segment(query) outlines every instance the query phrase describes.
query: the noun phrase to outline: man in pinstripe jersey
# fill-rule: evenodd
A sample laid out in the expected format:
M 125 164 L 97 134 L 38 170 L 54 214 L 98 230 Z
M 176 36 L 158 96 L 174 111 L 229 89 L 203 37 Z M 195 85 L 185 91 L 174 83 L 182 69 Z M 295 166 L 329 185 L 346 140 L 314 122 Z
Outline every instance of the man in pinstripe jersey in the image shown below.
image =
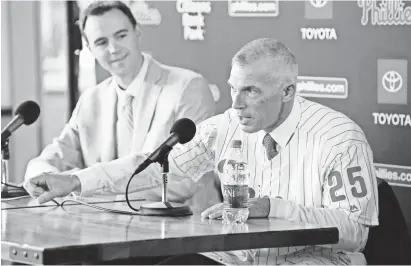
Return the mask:
M 308 246 L 208 253 L 201 254 L 214 262 L 229 264 L 248 264 L 261 265 L 284 264 L 364 264 L 365 260 L 360 251 L 366 244 L 369 226 L 378 225 L 378 198 L 372 151 L 361 128 L 346 116 L 334 110 L 296 95 L 296 84 L 298 73 L 298 66 L 294 55 L 284 44 L 274 39 L 265 38 L 252 41 L 235 54 L 228 83 L 231 88 L 232 108 L 199 124 L 195 138 L 185 145 L 176 145 L 170 156 L 170 178 L 179 179 L 190 178 L 197 182 L 205 173 L 213 170 L 218 174 L 218 164 L 224 159 L 227 147 L 233 139 L 242 140 L 244 153 L 247 159 L 250 173 L 250 187 L 254 196 L 250 201 L 250 219 L 257 217 L 274 217 L 293 221 L 338 227 L 339 231 L 339 243 L 334 245 Z M 95 179 L 79 179 L 77 189 L 89 193 L 102 188 L 113 191 L 124 190 L 125 179 L 115 171 L 120 165 L 139 165 L 146 157 L 135 154 L 112 162 L 95 165 L 100 175 Z M 161 166 L 151 165 L 137 179 L 132 190 L 143 190 L 160 184 Z M 202 217 L 212 219 L 221 217 L 222 204 L 217 204 L 204 211 Z M 184 263 L 184 258 L 170 258 L 166 263 Z M 123 168 L 130 174 L 135 170 Z M 186 191 L 189 196 L 196 191 Z M 195 264 L 191 257 L 189 264 Z M 200 259 L 203 265 L 207 262 Z
M 230 76 L 228 83 L 231 88 L 232 107 L 223 114 L 211 118 L 200 124 L 195 139 L 186 145 L 176 148 L 170 156 L 181 175 L 189 176 L 195 180 L 201 178 L 202 173 L 216 166 L 224 158 L 227 147 L 232 139 L 240 139 L 243 143 L 243 151 L 248 161 L 250 176 L 250 186 L 257 197 L 250 199 L 250 217 L 275 217 L 293 221 L 336 226 L 339 230 L 339 243 L 335 245 L 280 248 L 269 248 L 256 250 L 208 253 L 202 254 L 212 259 L 227 264 L 364 264 L 365 260 L 360 251 L 366 245 L 369 226 L 378 225 L 378 204 L 377 185 L 373 163 L 373 155 L 362 129 L 346 116 L 325 106 L 309 101 L 295 95 L 295 86 L 298 74 L 298 67 L 295 57 L 285 45 L 273 39 L 257 39 L 243 47 L 233 58 Z M 203 217 L 213 219 L 221 216 L 222 204 L 218 204 L 201 213 Z M 266 142 L 273 144 L 268 148 Z

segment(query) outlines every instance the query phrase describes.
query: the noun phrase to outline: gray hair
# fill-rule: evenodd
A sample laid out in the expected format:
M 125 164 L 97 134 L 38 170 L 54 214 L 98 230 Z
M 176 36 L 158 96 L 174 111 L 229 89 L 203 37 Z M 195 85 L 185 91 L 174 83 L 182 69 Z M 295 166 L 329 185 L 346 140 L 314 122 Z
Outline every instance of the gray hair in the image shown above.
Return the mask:
M 298 65 L 294 54 L 287 48 L 285 44 L 275 39 L 269 38 L 260 38 L 250 42 L 241 48 L 234 56 L 232 60 L 232 65 L 237 64 L 241 66 L 249 65 L 262 59 L 269 60 L 272 70 L 272 74 L 268 78 L 275 81 L 279 86 L 288 86 L 296 83 L 298 75 Z

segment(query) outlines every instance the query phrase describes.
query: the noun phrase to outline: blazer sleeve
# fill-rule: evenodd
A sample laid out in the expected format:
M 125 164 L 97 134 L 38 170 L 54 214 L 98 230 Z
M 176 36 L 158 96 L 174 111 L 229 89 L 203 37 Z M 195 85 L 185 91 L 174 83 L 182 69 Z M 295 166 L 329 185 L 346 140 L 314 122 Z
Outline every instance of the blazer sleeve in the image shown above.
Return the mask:
M 208 82 L 201 76 L 199 75 L 194 78 L 188 81 L 186 86 L 176 107 L 176 120 L 182 118 L 188 118 L 192 120 L 196 125 L 208 118 L 213 116 L 215 112 L 216 107 Z
M 29 161 L 25 175 L 25 179 L 31 178 L 43 173 L 58 173 L 67 171 L 68 173 L 79 168 L 84 168 L 84 162 L 80 143 L 78 126 L 79 116 L 83 99 L 85 97 L 81 96 L 68 123 L 64 127 L 59 137 L 53 139 L 52 143 L 45 147 L 39 156 Z

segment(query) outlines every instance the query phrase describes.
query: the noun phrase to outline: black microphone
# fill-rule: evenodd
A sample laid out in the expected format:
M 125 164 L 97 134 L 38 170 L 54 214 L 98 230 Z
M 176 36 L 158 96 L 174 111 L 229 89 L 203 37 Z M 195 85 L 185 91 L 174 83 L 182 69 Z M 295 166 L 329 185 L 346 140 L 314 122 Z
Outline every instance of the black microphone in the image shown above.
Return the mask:
M 133 175 L 137 174 L 154 162 L 158 162 L 162 163 L 165 158 L 172 149 L 175 144 L 179 143 L 184 144 L 192 140 L 196 132 L 196 127 L 195 123 L 191 120 L 187 118 L 183 118 L 176 121 L 170 130 L 170 134 L 171 134 L 167 140 L 161 144 L 161 146 L 148 156 L 148 157 L 136 170 Z
M 2 131 L 1 134 L 1 138 L 2 142 L 6 141 L 12 134 L 17 129 L 24 124 L 29 125 L 35 122 L 39 116 L 40 112 L 40 108 L 36 102 L 32 101 L 27 101 L 19 105 L 15 112 L 15 116 L 5 127 Z

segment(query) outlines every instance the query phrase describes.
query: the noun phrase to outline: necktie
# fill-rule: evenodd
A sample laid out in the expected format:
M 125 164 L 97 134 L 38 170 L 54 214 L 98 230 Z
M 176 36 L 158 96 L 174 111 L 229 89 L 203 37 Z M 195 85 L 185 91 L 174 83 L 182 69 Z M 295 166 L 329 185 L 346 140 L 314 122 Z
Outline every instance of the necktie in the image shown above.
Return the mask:
M 266 155 L 267 153 L 268 160 L 270 160 L 275 157 L 278 153 L 276 149 L 276 143 L 274 139 L 267 133 L 263 139 L 263 144 L 266 150 Z
M 133 97 L 132 95 L 126 94 L 125 98 L 124 99 L 124 103 L 122 107 L 122 111 L 124 124 L 123 130 L 127 132 L 123 132 L 126 139 L 130 143 L 132 142 L 133 138 L 132 139 L 133 133 L 133 127 L 134 129 L 133 122 L 133 104 L 132 106 Z

